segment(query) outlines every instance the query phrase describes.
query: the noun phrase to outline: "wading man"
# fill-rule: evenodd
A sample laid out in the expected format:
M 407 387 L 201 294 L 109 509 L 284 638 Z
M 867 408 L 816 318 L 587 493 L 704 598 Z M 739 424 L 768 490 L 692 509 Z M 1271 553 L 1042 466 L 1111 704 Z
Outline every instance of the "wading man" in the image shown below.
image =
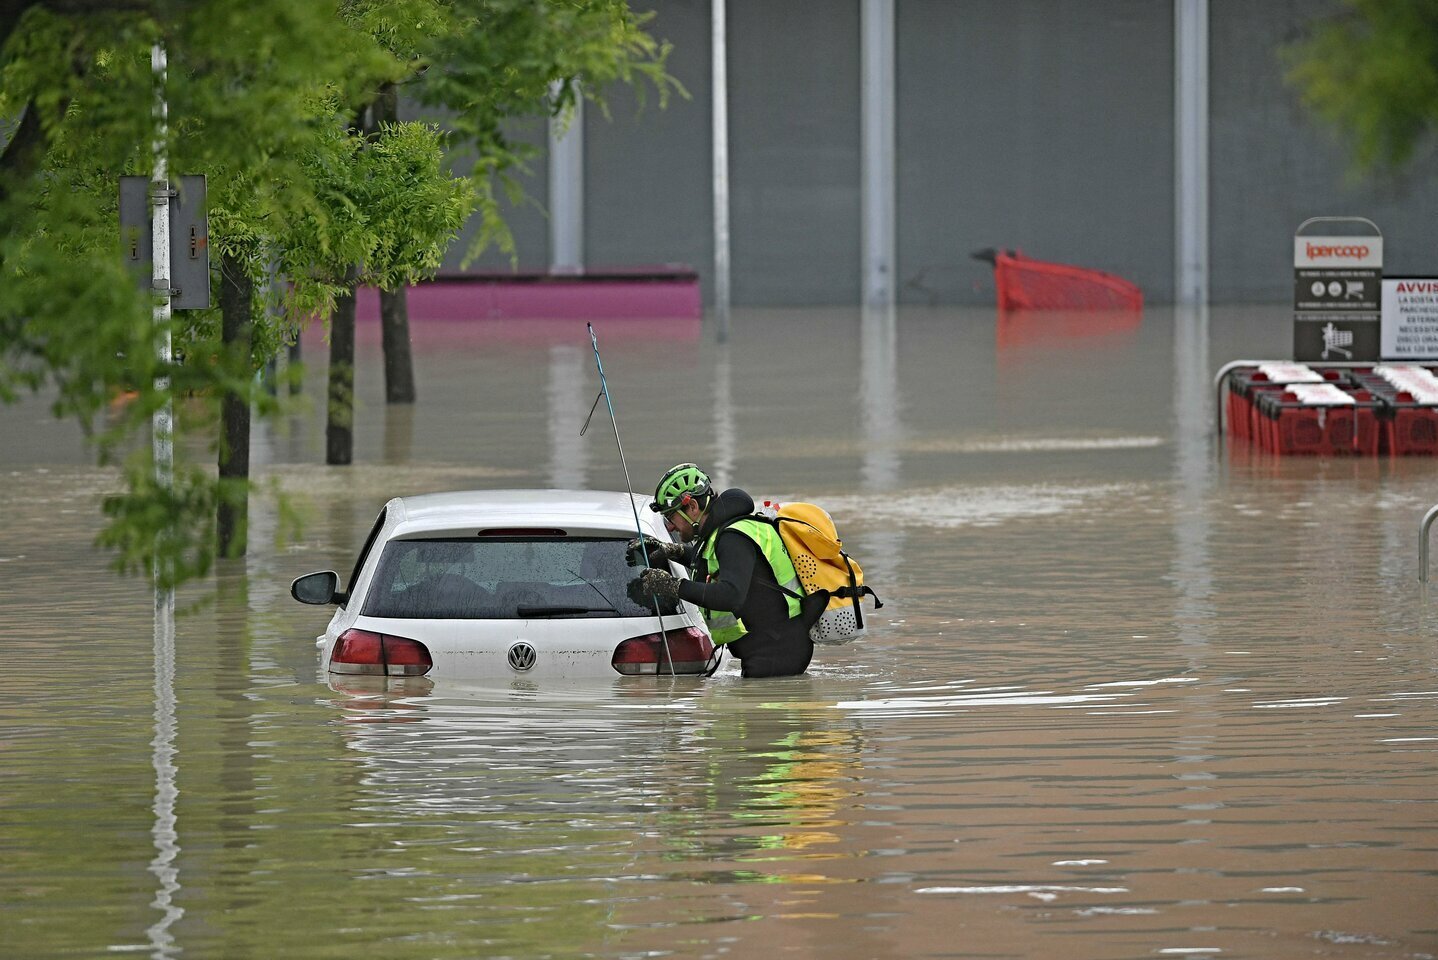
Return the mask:
M 629 584 L 628 593 L 639 604 L 649 606 L 653 600 L 688 600 L 701 608 L 715 644 L 724 645 L 740 661 L 744 678 L 802 675 L 814 654 L 808 630 L 823 608 L 822 604 L 808 616 L 794 566 L 774 524 L 754 515 L 754 500 L 743 489 L 731 488 L 716 494 L 707 474 L 693 463 L 683 463 L 668 470 L 658 483 L 650 509 L 661 514 L 678 544 L 645 538 L 650 566 Z M 678 579 L 667 571 L 665 561 L 676 561 L 693 571 L 695 579 Z M 629 561 L 636 566 L 642 563 L 640 540 L 630 542 Z

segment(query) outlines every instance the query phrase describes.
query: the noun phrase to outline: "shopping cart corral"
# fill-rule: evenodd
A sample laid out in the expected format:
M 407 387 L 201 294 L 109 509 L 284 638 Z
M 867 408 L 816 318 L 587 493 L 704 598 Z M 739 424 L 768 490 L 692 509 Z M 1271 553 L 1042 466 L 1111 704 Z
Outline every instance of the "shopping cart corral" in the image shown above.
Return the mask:
M 1235 443 L 1247 443 L 1267 453 L 1279 455 L 1358 456 L 1438 455 L 1438 364 L 1357 361 L 1327 361 L 1303 363 L 1281 360 L 1235 360 L 1224 365 L 1215 376 L 1217 433 Z

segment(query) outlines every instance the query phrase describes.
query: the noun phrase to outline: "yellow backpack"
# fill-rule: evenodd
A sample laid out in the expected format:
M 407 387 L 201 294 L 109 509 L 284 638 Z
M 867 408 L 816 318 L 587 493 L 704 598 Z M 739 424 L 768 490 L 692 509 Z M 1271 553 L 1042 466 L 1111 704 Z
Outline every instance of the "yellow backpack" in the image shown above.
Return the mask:
M 811 640 L 817 644 L 843 644 L 859 638 L 865 630 L 861 604 L 863 595 L 873 596 L 875 609 L 884 606 L 873 590 L 865 585 L 861 565 L 845 553 L 832 518 L 819 506 L 807 502 L 777 503 L 765 500 L 757 511 L 776 525 L 806 595 L 826 591 L 829 596 L 828 604 L 810 631 Z

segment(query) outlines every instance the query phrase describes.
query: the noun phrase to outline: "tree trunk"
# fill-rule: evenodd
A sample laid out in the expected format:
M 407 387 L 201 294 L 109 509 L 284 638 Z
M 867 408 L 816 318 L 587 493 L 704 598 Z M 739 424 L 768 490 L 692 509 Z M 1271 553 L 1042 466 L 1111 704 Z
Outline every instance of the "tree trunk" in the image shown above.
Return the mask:
M 302 378 L 297 374 L 297 369 L 302 361 L 302 350 L 298 332 L 295 341 L 287 347 L 287 377 L 289 381 L 289 392 L 291 396 L 299 396 L 303 391 L 303 385 Z
M 381 291 L 380 295 L 386 400 L 390 404 L 411 404 L 415 402 L 416 395 L 408 317 L 406 288 L 402 286 L 393 291 Z
M 355 329 L 355 301 L 353 271 L 345 294 L 336 300 L 330 327 L 330 356 L 328 380 L 328 414 L 326 434 L 326 463 L 332 465 L 350 465 L 353 455 L 353 440 Z
M 237 391 L 227 391 L 222 400 L 218 469 L 220 481 L 220 498 L 217 510 L 216 526 L 218 554 L 223 557 L 237 557 L 245 555 L 247 544 L 247 505 L 250 468 L 250 397 L 247 385 Z M 250 370 L 253 283 L 244 265 L 238 259 L 226 256 L 220 262 L 222 327 L 221 338 L 223 354 Z
M 391 404 L 408 404 L 416 402 L 416 390 L 409 329 L 406 287 L 401 286 L 394 290 L 381 291 L 380 296 L 386 403 Z M 396 84 L 391 83 L 383 85 L 371 109 L 371 121 L 367 133 L 378 135 L 381 123 L 398 123 L 398 97 Z

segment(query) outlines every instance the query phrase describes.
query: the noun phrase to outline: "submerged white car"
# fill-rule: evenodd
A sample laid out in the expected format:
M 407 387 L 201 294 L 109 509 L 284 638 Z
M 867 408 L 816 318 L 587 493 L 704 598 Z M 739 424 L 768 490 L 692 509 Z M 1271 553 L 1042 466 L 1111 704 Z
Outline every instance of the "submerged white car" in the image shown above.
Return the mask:
M 323 664 L 331 674 L 466 680 L 665 674 L 704 674 L 716 652 L 698 609 L 685 602 L 653 608 L 634 603 L 625 588 L 638 572 L 625 561 L 626 544 L 636 537 L 636 517 L 647 535 L 670 540 L 661 518 L 647 508 L 648 499 L 621 492 L 509 490 L 443 493 L 391 499 L 381 511 L 357 559 L 346 591 L 333 571 L 308 574 L 293 581 L 291 595 L 302 603 L 339 606 L 319 642 Z

